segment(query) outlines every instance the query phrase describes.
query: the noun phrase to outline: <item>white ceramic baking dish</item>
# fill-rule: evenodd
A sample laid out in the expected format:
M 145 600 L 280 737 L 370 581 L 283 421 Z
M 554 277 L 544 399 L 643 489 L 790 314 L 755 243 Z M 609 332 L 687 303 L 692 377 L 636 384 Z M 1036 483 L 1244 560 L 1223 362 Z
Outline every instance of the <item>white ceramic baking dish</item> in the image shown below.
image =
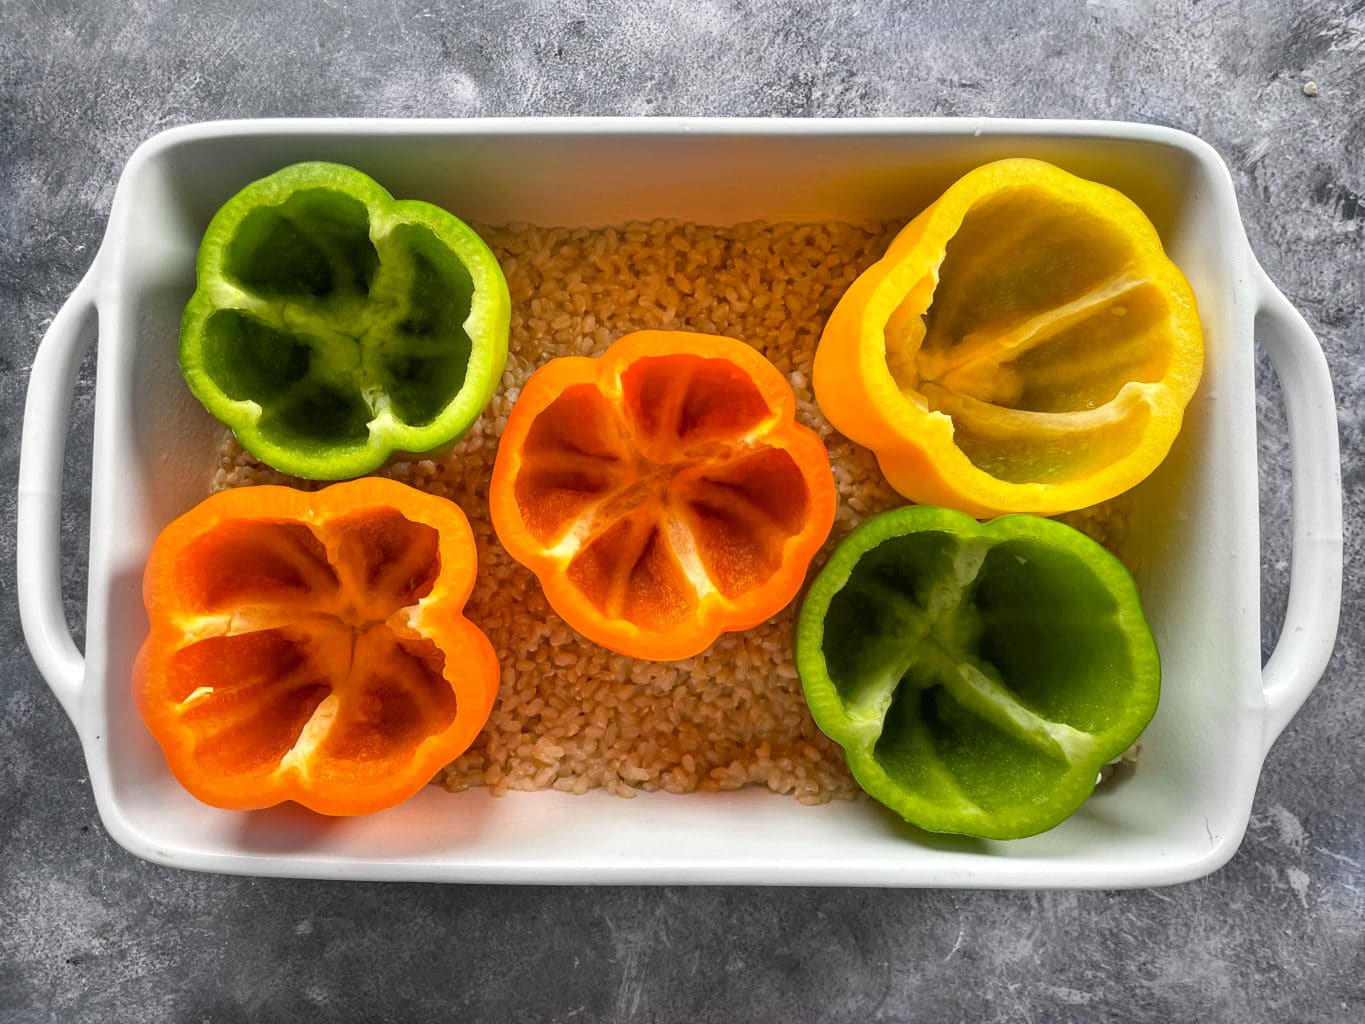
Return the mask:
M 22 443 L 18 529 L 19 606 L 34 659 L 77 728 L 104 826 L 130 852 L 163 864 L 216 871 L 334 878 L 556 883 L 727 883 L 998 887 L 1124 887 L 1175 883 L 1212 872 L 1234 853 L 1245 830 L 1264 754 L 1323 673 L 1336 633 L 1341 581 L 1341 494 L 1333 396 L 1324 356 L 1309 328 L 1260 270 L 1246 242 L 1227 169 L 1210 146 L 1179 131 L 1131 124 L 986 120 L 844 120 L 536 119 L 448 121 L 318 120 L 214 123 L 175 129 L 151 139 L 132 156 L 117 189 L 106 237 L 89 271 L 52 323 L 33 363 Z M 179 789 L 135 712 L 128 685 L 131 662 L 147 628 L 138 586 L 149 543 L 166 523 L 202 498 L 220 429 L 193 400 L 176 370 L 176 335 L 202 231 L 215 208 L 247 182 L 296 160 L 329 159 L 360 166 L 400 196 L 428 198 L 476 221 L 592 226 L 661 216 L 724 224 L 745 220 L 909 218 L 969 167 L 1013 154 L 1038 157 L 1123 190 L 1146 210 L 1196 290 L 1207 337 L 1207 371 L 1174 452 L 1137 493 L 1129 546 L 1164 663 L 1164 692 L 1137 770 L 1048 834 L 1007 844 L 923 835 L 866 800 L 810 808 L 763 791 L 681 796 L 651 793 L 629 802 L 607 795 L 447 793 L 432 787 L 400 808 L 364 819 L 328 820 L 290 806 L 246 815 L 207 808 Z M 1287 620 L 1270 663 L 1260 665 L 1258 490 L 1253 345 L 1258 339 L 1273 357 L 1288 408 L 1294 488 L 1293 562 Z M 85 655 L 72 644 L 62 610 L 57 563 L 61 470 L 70 394 L 79 361 L 95 334 L 99 338 Z

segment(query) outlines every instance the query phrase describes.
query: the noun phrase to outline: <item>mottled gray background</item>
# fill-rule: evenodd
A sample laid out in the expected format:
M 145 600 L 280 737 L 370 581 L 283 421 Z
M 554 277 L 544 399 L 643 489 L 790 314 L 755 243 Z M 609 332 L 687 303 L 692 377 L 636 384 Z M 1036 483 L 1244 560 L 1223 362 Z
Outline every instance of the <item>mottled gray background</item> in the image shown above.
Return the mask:
M 274 1019 L 532 1021 L 946 1020 L 1351 1021 L 1365 1020 L 1365 783 L 1360 770 L 1365 732 L 1365 620 L 1355 596 L 1361 580 L 1362 400 L 1365 395 L 1365 11 L 1363 0 L 1211 2 L 1096 0 L 901 3 L 716 0 L 655 6 L 636 0 L 494 0 L 465 6 L 382 0 L 354 4 L 0 1 L 0 626 L 6 669 L 0 688 L 0 1021 L 230 1022 Z M 295 115 L 590 114 L 1003 115 L 1119 118 L 1177 126 L 1207 138 L 1229 162 L 1252 244 L 1270 274 L 1318 331 L 1336 379 L 1347 500 L 1346 599 L 1339 646 L 1326 678 L 1268 757 L 1247 839 L 1234 862 L 1208 880 L 1165 890 L 1107 893 L 437 887 L 254 880 L 189 874 L 142 864 L 114 846 L 99 826 L 75 734 L 27 657 L 13 604 L 14 500 L 23 391 L 37 340 L 99 244 L 118 173 L 137 143 L 162 128 L 208 118 Z M 1283 613 L 1287 567 L 1288 474 L 1278 386 L 1260 360 L 1264 622 L 1267 650 Z M 94 363 L 87 363 L 74 398 L 64 553 L 70 614 L 82 623 Z

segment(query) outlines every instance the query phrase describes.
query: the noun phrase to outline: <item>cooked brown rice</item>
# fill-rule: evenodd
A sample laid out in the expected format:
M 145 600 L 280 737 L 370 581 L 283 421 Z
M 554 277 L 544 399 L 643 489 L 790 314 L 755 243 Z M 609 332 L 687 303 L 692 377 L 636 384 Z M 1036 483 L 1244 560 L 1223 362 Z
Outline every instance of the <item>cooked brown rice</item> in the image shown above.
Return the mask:
M 500 390 L 461 444 L 444 460 L 397 463 L 380 472 L 458 502 L 470 519 L 480 551 L 480 572 L 466 613 L 491 639 L 503 668 L 499 697 L 483 734 L 435 780 L 455 791 L 482 785 L 495 792 L 552 788 L 581 794 L 598 786 L 626 798 L 643 789 L 681 793 L 761 786 L 811 804 L 858 794 L 838 746 L 821 734 L 807 711 L 789 645 L 795 604 L 753 630 L 725 635 L 699 656 L 676 663 L 648 663 L 617 655 L 581 638 L 550 610 L 534 577 L 501 550 L 488 517 L 487 490 L 498 441 L 520 389 L 533 370 L 555 356 L 600 353 L 615 339 L 637 329 L 673 328 L 728 335 L 746 341 L 765 354 L 790 381 L 797 397 L 798 419 L 818 432 L 829 448 L 839 496 L 836 524 L 814 568 L 861 518 L 905 503 L 885 482 L 871 453 L 834 432 L 814 404 L 809 375 L 820 330 L 843 290 L 882 253 L 901 223 L 748 224 L 724 228 L 659 220 L 606 229 L 544 228 L 522 224 L 478 229 L 503 265 L 512 297 L 510 355 Z M 246 454 L 229 434 L 223 441 L 212 490 L 269 482 L 319 487 L 272 471 Z M 1126 504 L 1115 503 L 1064 518 L 1112 548 L 1126 529 Z

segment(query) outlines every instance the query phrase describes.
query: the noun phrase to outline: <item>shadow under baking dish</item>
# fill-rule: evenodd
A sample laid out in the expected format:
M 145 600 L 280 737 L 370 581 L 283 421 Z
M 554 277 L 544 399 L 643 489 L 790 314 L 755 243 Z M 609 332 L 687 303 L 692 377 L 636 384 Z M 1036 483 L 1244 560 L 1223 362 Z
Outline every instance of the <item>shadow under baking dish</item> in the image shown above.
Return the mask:
M 1063 887 L 1114 887 L 1171 883 L 1207 874 L 1233 854 L 1245 828 L 1263 754 L 1264 702 L 1260 679 L 1258 537 L 1249 255 L 1224 168 L 1212 151 L 1187 135 L 1137 126 L 989 123 L 909 122 L 662 122 L 357 122 L 208 124 L 166 133 L 137 151 L 122 179 L 98 262 L 100 326 L 86 677 L 78 722 L 101 815 L 115 839 L 142 857 L 183 867 L 269 875 L 453 881 L 715 883 Z M 357 165 L 395 193 L 444 204 L 468 221 L 597 225 L 660 217 L 714 224 L 759 220 L 909 219 L 967 169 L 1005 156 L 1033 156 L 1123 190 L 1146 210 L 1198 295 L 1207 344 L 1205 377 L 1171 457 L 1135 492 L 1126 547 L 1163 657 L 1163 695 L 1138 771 L 1044 836 L 1006 843 L 926 835 L 863 800 L 810 807 L 760 791 L 676 796 L 653 792 L 627 802 L 607 794 L 519 793 L 497 800 L 481 789 L 452 795 L 431 787 L 399 808 L 366 818 L 325 820 L 291 806 L 245 814 L 216 811 L 193 800 L 175 783 L 136 713 L 127 681 L 147 626 L 139 595 L 142 564 L 156 532 L 206 493 L 205 467 L 221 430 L 194 401 L 178 376 L 175 341 L 202 230 L 218 205 L 246 183 L 295 160 L 326 159 Z

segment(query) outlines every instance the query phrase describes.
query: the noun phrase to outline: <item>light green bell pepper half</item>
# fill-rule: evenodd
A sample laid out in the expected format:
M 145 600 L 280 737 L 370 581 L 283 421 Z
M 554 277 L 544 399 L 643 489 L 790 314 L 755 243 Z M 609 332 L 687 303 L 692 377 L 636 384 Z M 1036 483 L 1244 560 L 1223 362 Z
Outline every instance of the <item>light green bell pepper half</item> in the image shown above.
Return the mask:
M 500 380 L 506 363 L 510 307 L 507 284 L 495 257 L 478 235 L 449 212 L 426 202 L 395 199 L 369 176 L 344 164 L 297 163 L 247 186 L 220 209 L 207 227 L 197 260 L 197 287 L 183 315 L 178 355 L 190 389 L 212 415 L 232 429 L 245 449 L 276 470 L 311 479 L 333 480 L 361 476 L 399 455 L 433 455 L 449 449 L 478 418 Z
M 996 839 L 1022 838 L 1052 828 L 1077 810 L 1093 791 L 1099 769 L 1134 743 L 1156 711 L 1160 685 L 1160 658 L 1133 580 L 1119 561 L 1096 542 L 1064 524 L 1030 515 L 1008 515 L 983 524 L 957 511 L 913 505 L 870 518 L 845 538 L 811 585 L 795 625 L 795 659 L 807 700 L 819 727 L 844 748 L 853 775 L 868 794 L 921 829 Z

